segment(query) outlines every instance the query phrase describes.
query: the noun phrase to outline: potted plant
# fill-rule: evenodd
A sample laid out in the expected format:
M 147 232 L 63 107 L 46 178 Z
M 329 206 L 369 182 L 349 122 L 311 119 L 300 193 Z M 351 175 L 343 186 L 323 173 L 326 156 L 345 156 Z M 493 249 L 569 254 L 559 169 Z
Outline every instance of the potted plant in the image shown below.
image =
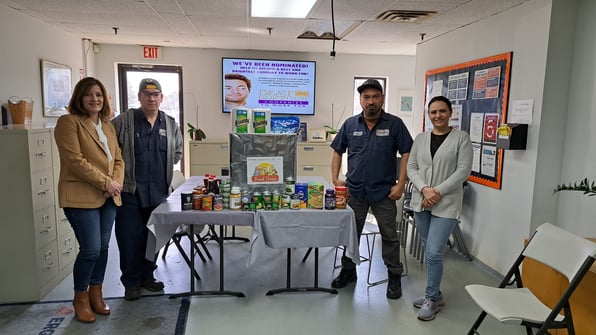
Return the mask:
M 337 131 L 334 127 L 327 125 L 325 126 L 323 126 L 327 129 L 326 134 L 328 140 L 332 141 L 335 137 L 336 133 L 337 135 Z
M 337 125 L 335 125 L 334 120 L 334 112 L 333 108 L 334 106 L 332 103 L 331 112 L 331 125 L 327 125 L 323 126 L 327 129 L 326 134 L 328 142 L 329 141 L 333 141 L 338 131 L 339 125 L 343 116 L 345 111 L 345 106 L 342 112 L 338 121 Z
M 585 178 L 578 183 L 576 182 L 572 184 L 570 183 L 566 185 L 566 184 L 557 185 L 555 189 L 554 188 L 554 193 L 561 191 L 582 191 L 584 195 L 592 196 L 596 196 L 596 186 L 594 180 L 590 183 L 587 178 Z
M 189 123 L 187 123 L 188 129 L 189 130 L 187 130 L 191 140 L 196 140 L 201 141 L 201 140 L 206 138 L 206 135 L 202 129 L 196 127 Z

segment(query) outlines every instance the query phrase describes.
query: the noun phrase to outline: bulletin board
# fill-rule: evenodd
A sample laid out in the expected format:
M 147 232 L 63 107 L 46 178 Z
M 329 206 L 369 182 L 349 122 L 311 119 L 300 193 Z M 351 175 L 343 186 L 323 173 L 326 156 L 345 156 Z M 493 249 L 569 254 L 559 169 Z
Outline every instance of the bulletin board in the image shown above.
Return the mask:
M 463 130 L 469 133 L 472 141 L 473 151 L 473 161 L 472 172 L 468 180 L 497 189 L 501 189 L 501 185 L 503 161 L 503 149 L 497 147 L 497 128 L 499 124 L 506 123 L 512 52 L 501 54 L 446 67 L 427 71 L 426 76 L 423 130 L 433 129 L 426 110 L 428 102 L 435 96 L 442 95 L 450 99 L 453 107 L 453 113 L 449 124 L 454 128 Z

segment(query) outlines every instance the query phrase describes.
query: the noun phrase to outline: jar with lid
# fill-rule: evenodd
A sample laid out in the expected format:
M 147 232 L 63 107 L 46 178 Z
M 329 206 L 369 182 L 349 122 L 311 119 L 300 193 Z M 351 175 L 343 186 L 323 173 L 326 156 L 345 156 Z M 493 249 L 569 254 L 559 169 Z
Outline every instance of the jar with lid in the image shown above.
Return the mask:
M 231 188 L 231 191 L 229 201 L 229 209 L 232 210 L 239 210 L 242 208 L 241 195 L 240 187 L 236 186 L 235 186 Z
M 327 189 L 325 195 L 324 206 L 326 210 L 334 210 L 336 207 L 336 199 L 335 190 L 333 189 Z
M 284 178 L 284 191 L 285 193 L 294 194 L 295 192 L 295 181 L 293 177 L 288 177 Z
M 347 187 L 345 186 L 336 186 L 335 189 L 336 208 L 339 209 L 345 209 L 347 204 Z

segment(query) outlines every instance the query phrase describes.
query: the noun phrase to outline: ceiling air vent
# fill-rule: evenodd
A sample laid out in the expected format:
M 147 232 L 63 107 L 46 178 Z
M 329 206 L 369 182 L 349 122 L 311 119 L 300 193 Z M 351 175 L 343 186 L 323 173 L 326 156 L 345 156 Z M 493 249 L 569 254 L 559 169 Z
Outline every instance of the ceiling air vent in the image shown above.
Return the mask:
M 427 11 L 393 10 L 388 10 L 376 16 L 376 20 L 381 22 L 398 23 L 418 23 L 430 17 L 437 13 L 434 11 Z

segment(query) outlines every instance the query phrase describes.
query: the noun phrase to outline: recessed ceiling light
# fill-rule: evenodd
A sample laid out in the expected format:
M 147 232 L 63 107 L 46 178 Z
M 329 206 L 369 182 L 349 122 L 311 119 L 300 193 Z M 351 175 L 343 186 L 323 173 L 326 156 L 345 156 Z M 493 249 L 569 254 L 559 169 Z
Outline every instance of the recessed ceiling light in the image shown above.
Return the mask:
M 288 18 L 305 18 L 317 0 L 251 0 L 251 17 L 265 17 Z

